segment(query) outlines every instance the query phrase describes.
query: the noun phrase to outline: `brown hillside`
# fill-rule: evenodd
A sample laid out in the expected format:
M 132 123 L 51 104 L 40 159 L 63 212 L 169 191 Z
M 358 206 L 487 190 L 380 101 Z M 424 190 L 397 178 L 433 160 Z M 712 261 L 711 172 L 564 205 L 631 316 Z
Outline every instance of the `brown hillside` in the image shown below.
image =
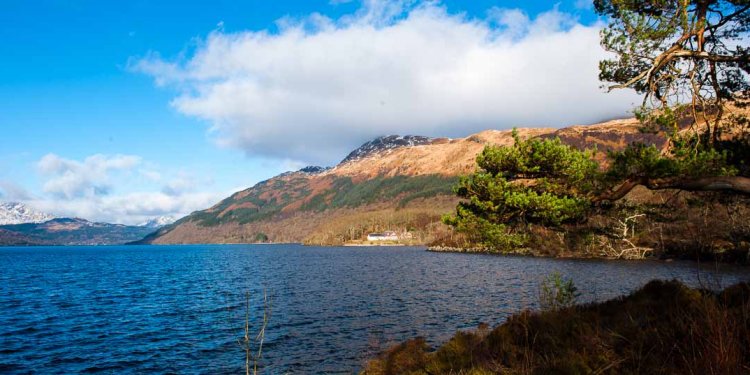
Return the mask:
M 435 139 L 427 144 L 387 149 L 345 162 L 324 171 L 285 173 L 237 193 L 207 210 L 196 212 L 161 230 L 143 241 L 160 244 L 183 243 L 243 243 L 265 238 L 274 242 L 303 242 L 336 244 L 365 237 L 367 231 L 390 230 L 413 231 L 426 243 L 439 222 L 440 215 L 452 211 L 457 201 L 450 191 L 458 177 L 475 171 L 475 158 L 487 144 L 512 145 L 512 130 L 488 130 L 464 138 L 452 139 L 443 138 Z M 558 136 L 567 143 L 580 147 L 597 146 L 599 150 L 619 149 L 632 142 L 638 140 L 661 145 L 665 141 L 657 136 L 640 134 L 636 119 L 627 119 L 586 126 L 574 126 L 562 129 L 542 128 L 526 128 L 517 130 L 521 138 Z
M 395 149 L 353 162 L 341 164 L 328 171 L 323 175 L 352 176 L 367 179 L 379 176 L 388 176 L 405 175 L 410 176 L 436 174 L 454 176 L 467 174 L 474 171 L 476 157 L 486 144 L 510 145 L 514 142 L 510 130 L 487 130 L 465 138 L 451 139 L 439 139 L 431 144 Z M 517 131 L 522 138 L 534 137 L 553 133 L 556 129 L 546 128 L 524 128 Z

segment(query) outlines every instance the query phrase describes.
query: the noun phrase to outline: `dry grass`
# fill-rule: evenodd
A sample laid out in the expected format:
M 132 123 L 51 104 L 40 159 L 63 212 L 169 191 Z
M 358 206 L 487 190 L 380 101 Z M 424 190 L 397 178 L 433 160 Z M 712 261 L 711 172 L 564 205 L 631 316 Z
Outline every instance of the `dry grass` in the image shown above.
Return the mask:
M 353 208 L 339 208 L 320 212 L 304 211 L 286 215 L 278 215 L 272 219 L 244 224 L 230 223 L 207 227 L 189 222 L 180 225 L 156 239 L 153 243 L 160 244 L 201 243 L 250 243 L 255 241 L 258 233 L 266 234 L 270 242 L 282 242 L 334 245 L 339 245 L 349 240 L 364 239 L 369 232 L 388 230 L 408 230 L 414 233 L 415 243 L 424 244 L 430 242 L 434 236 L 435 227 L 440 227 L 440 216 L 455 209 L 457 198 L 450 196 L 439 196 L 431 198 L 422 198 L 411 201 L 403 208 L 394 208 L 394 204 L 385 201 Z
M 415 339 L 392 348 L 366 365 L 363 374 L 459 374 L 482 373 L 525 374 L 640 374 L 646 373 L 681 374 L 742 374 L 750 372 L 750 283 L 738 284 L 719 293 L 690 289 L 677 282 L 653 281 L 629 296 L 606 302 L 544 312 L 525 311 L 515 315 L 491 331 L 458 332 L 449 342 L 431 352 L 422 339 Z
M 329 215 L 323 223 L 303 241 L 307 244 L 316 245 L 339 245 L 354 241 L 361 241 L 365 239 L 368 233 L 390 230 L 398 232 L 406 232 L 411 233 L 412 237 L 406 244 L 425 244 L 433 241 L 438 231 L 445 228 L 441 227 L 440 220 L 442 215 L 452 211 L 458 201 L 455 197 L 440 196 L 435 198 L 421 199 L 410 202 L 407 206 L 401 209 L 385 208 L 366 210 L 351 210 L 335 215 Z

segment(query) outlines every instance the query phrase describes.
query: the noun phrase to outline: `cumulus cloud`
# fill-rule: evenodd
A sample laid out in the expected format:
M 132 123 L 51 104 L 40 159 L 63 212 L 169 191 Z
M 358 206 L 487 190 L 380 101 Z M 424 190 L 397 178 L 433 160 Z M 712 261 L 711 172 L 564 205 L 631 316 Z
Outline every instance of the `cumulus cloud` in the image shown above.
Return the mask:
M 60 199 L 70 199 L 106 195 L 112 189 L 109 183 L 112 173 L 120 171 L 130 171 L 141 163 L 141 158 L 133 155 L 120 155 L 108 156 L 99 154 L 90 156 L 81 161 L 66 159 L 54 154 L 46 154 L 37 164 L 39 171 L 48 178 L 43 188 L 45 192 L 49 193 Z
M 497 25 L 501 27 L 504 37 L 515 39 L 522 37 L 526 35 L 531 24 L 529 16 L 523 11 L 519 9 L 508 9 L 495 7 L 490 9 L 488 12 L 488 20 L 496 22 Z
M 227 192 L 194 192 L 177 195 L 171 195 L 156 191 L 141 191 L 94 198 L 82 198 L 70 200 L 51 199 L 46 197 L 37 197 L 24 202 L 42 211 L 65 217 L 78 217 L 93 221 L 128 224 L 136 225 L 160 216 L 182 217 L 194 211 L 204 209 L 211 206 L 221 199 L 227 196 Z
M 15 200 L 24 202 L 40 210 L 62 217 L 80 217 L 88 220 L 128 224 L 138 224 L 159 216 L 181 217 L 194 211 L 207 208 L 228 195 L 227 191 L 207 191 L 213 181 L 193 177 L 191 174 L 181 171 L 176 173 L 160 170 L 155 164 L 147 162 L 137 155 L 92 155 L 80 160 L 65 158 L 55 154 L 47 154 L 36 163 L 37 169 L 43 181 L 43 190 L 41 194 L 33 195 L 15 185 L 8 182 L 0 181 L 0 189 L 3 200 Z M 197 187 L 201 187 L 203 191 L 198 191 Z
M 373 137 L 388 134 L 416 134 L 436 136 L 461 136 L 489 128 L 508 128 L 514 126 L 560 126 L 625 116 L 637 99 L 631 92 L 603 93 L 598 80 L 598 62 L 607 56 L 599 46 L 599 25 L 582 25 L 572 16 L 554 9 L 532 17 L 518 9 L 489 9 L 486 19 L 474 19 L 462 14 L 449 14 L 445 8 L 433 2 L 414 5 L 407 1 L 368 1 L 358 13 L 333 20 L 316 13 L 304 19 L 280 21 L 280 31 L 211 32 L 194 50 L 170 62 L 155 53 L 131 62 L 130 68 L 153 76 L 157 83 L 179 90 L 171 105 L 181 113 L 200 118 L 211 124 L 210 133 L 220 145 L 238 148 L 254 155 L 327 164 L 340 160 L 348 151 Z

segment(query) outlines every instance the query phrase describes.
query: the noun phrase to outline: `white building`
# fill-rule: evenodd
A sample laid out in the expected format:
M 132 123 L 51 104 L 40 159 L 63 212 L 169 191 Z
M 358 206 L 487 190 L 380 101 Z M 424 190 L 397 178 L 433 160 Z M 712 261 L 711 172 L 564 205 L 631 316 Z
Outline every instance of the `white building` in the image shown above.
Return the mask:
M 372 233 L 368 234 L 367 239 L 369 241 L 398 241 L 399 237 L 396 232 L 392 231 L 384 231 L 386 232 L 378 233 Z

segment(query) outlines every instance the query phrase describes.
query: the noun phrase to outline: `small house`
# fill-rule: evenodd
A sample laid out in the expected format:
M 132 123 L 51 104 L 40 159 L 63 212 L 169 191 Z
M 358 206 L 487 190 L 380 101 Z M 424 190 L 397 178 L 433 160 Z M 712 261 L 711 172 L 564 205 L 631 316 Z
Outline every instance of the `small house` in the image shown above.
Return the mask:
M 398 241 L 399 238 L 396 232 L 392 231 L 384 231 L 386 232 L 378 233 L 372 233 L 368 234 L 367 239 L 369 241 Z

